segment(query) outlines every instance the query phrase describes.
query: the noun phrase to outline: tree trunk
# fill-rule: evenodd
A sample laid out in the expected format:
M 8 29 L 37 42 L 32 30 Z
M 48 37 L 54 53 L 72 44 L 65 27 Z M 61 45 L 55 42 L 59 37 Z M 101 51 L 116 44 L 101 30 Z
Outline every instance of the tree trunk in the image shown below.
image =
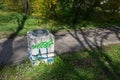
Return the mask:
M 24 4 L 24 8 L 26 16 L 27 15 L 29 15 L 29 5 L 28 0 L 23 0 Z
M 78 21 L 78 19 L 80 15 L 81 7 L 82 2 L 79 0 L 75 1 L 75 2 L 73 6 L 74 8 L 74 13 L 73 22 L 71 23 L 76 24 Z

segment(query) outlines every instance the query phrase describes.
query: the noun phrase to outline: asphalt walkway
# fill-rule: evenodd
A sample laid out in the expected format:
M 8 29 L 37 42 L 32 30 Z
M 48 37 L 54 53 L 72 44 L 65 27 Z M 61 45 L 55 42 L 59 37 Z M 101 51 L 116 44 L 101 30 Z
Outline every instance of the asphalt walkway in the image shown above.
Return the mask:
M 80 51 L 81 49 L 85 49 L 90 47 L 90 46 L 94 47 L 107 45 L 111 44 L 115 44 L 120 43 L 120 27 L 116 27 L 112 28 L 101 28 L 97 29 L 83 30 L 79 30 L 69 31 L 69 30 L 65 32 L 59 32 L 54 34 L 55 38 L 55 50 L 58 55 L 64 53 L 69 52 Z M 23 37 L 16 37 L 14 40 L 10 39 L 0 39 L 0 64 L 14 63 L 19 62 L 25 59 L 26 58 L 28 58 L 27 43 L 27 41 L 26 36 L 21 36 Z

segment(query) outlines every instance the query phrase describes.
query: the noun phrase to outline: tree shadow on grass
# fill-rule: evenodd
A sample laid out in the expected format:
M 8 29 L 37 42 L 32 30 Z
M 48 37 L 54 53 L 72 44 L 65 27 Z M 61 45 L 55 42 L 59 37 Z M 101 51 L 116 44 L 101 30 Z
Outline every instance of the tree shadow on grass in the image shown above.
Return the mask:
M 0 69 L 1 71 L 3 67 L 7 64 L 13 63 L 10 61 L 10 59 L 14 53 L 13 52 L 13 42 L 20 31 L 24 28 L 25 22 L 27 19 L 27 15 L 23 15 L 23 17 L 20 21 L 18 18 L 18 26 L 16 30 L 16 31 L 11 34 L 10 35 L 7 39 L 8 40 L 5 40 L 2 44 L 2 50 L 0 52 Z
M 81 29 L 79 30 L 76 29 L 75 25 L 72 25 L 70 26 L 74 28 L 74 31 L 67 30 L 67 31 L 76 41 L 81 46 L 75 46 L 71 47 L 71 50 L 73 50 L 78 47 L 82 46 L 85 50 L 85 52 L 81 51 L 80 51 L 78 55 L 73 53 L 71 53 L 60 55 L 58 54 L 60 53 L 56 54 L 60 56 L 59 57 L 58 61 L 55 60 L 55 63 L 53 63 L 52 68 L 49 64 L 44 70 L 42 66 L 41 68 L 43 71 L 42 73 L 42 71 L 38 73 L 38 76 L 34 76 L 32 77 L 33 79 L 50 80 L 119 80 L 120 76 L 119 69 L 117 69 L 117 67 L 113 62 L 111 58 L 107 55 L 107 51 L 104 48 L 104 40 L 105 40 L 113 33 L 115 34 L 119 41 L 119 32 L 120 28 L 112 28 L 114 29 L 109 28 L 106 30 L 105 28 L 105 30 L 106 32 L 103 31 L 104 34 L 100 34 L 97 30 L 92 33 L 95 33 L 93 40 L 92 40 L 87 36 L 91 33 L 89 31 L 87 32 Z M 66 37 L 65 36 L 65 35 L 58 35 L 55 40 Z M 86 52 L 88 57 L 84 57 L 86 54 Z M 104 30 L 104 29 L 101 29 L 101 31 Z M 98 42 L 98 38 L 99 36 L 99 40 Z M 79 57 L 83 57 L 82 59 Z M 66 48 L 61 48 L 64 49 Z M 81 53 L 83 52 L 84 54 Z M 81 38 L 80 36 L 81 34 Z M 39 71 L 38 69 L 37 71 Z M 111 31 L 108 31 L 109 30 Z M 86 47 L 87 46 L 89 47 Z M 42 74 L 39 74 L 40 73 Z
M 106 77 L 107 75 L 107 78 L 111 80 L 116 79 L 114 80 L 119 80 L 120 76 L 119 77 L 120 73 L 118 73 L 117 69 L 116 71 L 116 66 L 114 65 L 112 61 L 108 56 L 109 55 L 106 55 L 107 52 L 105 51 L 103 43 L 104 39 L 108 37 L 110 34 L 111 33 L 103 34 L 105 35 L 100 38 L 100 43 L 98 43 L 97 38 L 98 37 L 94 37 L 94 41 L 93 39 L 94 42 L 91 41 L 87 36 L 86 32 L 81 29 L 80 30 L 82 37 L 87 45 L 89 49 L 86 49 L 86 50 L 93 59 L 97 61 L 98 64 L 101 68 L 105 75 Z M 83 46 L 85 49 L 85 47 L 82 40 L 79 38 L 77 29 L 76 29 L 75 25 L 72 25 L 73 28 L 74 26 L 74 34 L 70 32 L 72 31 L 67 30 L 71 36 L 75 39 L 76 39 L 77 42 L 79 42 L 79 44 Z M 120 40 L 119 35 L 119 31 L 120 29 L 116 28 L 109 28 L 107 29 L 113 31 L 118 39 Z
M 89 80 L 88 76 L 82 75 L 81 74 L 77 69 L 76 67 L 77 67 L 76 63 L 79 58 L 77 54 L 71 54 L 71 52 L 68 56 L 68 54 L 60 55 L 60 56 L 55 58 L 55 62 L 51 65 L 52 64 L 48 65 L 50 64 L 39 64 L 41 65 L 37 67 L 39 68 L 35 68 L 36 70 L 36 75 L 30 76 L 31 79 L 40 80 Z M 39 76 L 36 76 L 37 75 Z

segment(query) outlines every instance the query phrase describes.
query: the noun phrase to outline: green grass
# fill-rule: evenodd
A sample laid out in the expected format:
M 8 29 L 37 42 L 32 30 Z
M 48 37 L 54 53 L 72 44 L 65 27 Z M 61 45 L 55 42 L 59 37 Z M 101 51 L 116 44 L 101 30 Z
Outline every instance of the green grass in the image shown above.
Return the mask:
M 18 24 L 18 19 L 20 21 L 22 19 L 22 15 L 18 13 L 12 12 L 7 12 L 9 13 L 1 11 L 0 12 L 0 38 L 8 37 L 9 35 L 16 31 L 16 30 L 19 25 Z M 58 30 L 59 28 L 55 25 L 55 21 L 49 20 L 50 21 L 45 20 L 47 21 L 41 20 L 38 20 L 37 18 L 30 16 L 29 16 L 25 22 L 24 28 L 19 32 L 21 33 L 18 33 L 19 36 L 24 35 L 28 32 L 26 31 L 28 31 L 40 28 L 44 28 L 49 30 L 53 32 Z M 39 21 L 39 23 L 37 22 Z
M 26 60 L 21 63 L 14 65 L 6 66 L 2 68 L 1 67 L 0 76 L 0 80 L 119 80 L 120 70 L 120 44 L 117 44 L 113 45 L 107 46 L 103 49 L 91 49 L 78 52 L 74 53 L 68 53 L 60 55 L 55 57 L 55 62 L 52 64 L 48 64 L 40 63 L 40 65 L 38 66 L 32 66 L 29 60 Z
M 27 20 L 25 22 L 24 28 L 19 32 L 21 33 L 18 33 L 19 36 L 24 35 L 27 33 L 25 32 L 32 30 L 40 28 L 44 28 L 50 30 L 52 32 L 56 32 L 60 30 L 65 30 L 63 29 L 67 28 L 72 30 L 73 28 L 73 26 L 69 25 L 72 23 L 67 24 L 69 23 L 60 22 L 53 20 L 44 20 L 36 18 L 33 16 L 29 16 Z M 20 13 L 12 12 L 4 11 L 0 10 L 0 38 L 7 37 L 12 33 L 15 32 L 18 26 L 18 20 L 21 20 L 22 19 L 22 15 Z M 98 23 L 91 20 L 92 21 L 83 21 L 83 20 L 79 22 L 82 22 L 78 24 L 75 26 L 78 30 L 79 28 L 86 29 L 94 28 L 103 27 L 108 27 L 115 26 L 119 26 L 120 24 L 117 23 L 103 22 Z

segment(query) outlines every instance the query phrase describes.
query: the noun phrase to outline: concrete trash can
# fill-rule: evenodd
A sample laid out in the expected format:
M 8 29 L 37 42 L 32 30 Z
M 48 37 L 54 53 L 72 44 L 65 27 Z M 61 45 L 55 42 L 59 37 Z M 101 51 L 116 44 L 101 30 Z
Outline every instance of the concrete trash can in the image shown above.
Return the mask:
M 41 61 L 46 63 L 50 63 L 54 62 L 54 54 L 55 56 L 54 51 L 54 37 L 48 30 L 42 29 L 38 29 L 36 30 L 35 30 L 27 32 L 27 38 L 28 46 L 28 50 L 29 58 L 33 65 L 38 65 Z

